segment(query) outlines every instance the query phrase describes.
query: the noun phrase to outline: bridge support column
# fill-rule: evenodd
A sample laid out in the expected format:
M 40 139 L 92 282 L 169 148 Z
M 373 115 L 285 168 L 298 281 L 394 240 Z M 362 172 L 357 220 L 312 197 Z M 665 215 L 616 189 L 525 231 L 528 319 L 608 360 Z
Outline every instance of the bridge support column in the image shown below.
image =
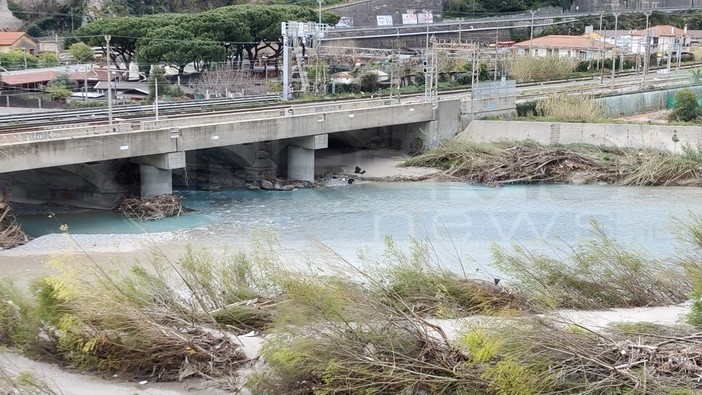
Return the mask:
M 141 197 L 150 197 L 172 193 L 172 169 L 185 168 L 185 151 L 132 158 L 132 162 L 140 164 L 140 173 Z
M 165 169 L 161 169 L 157 167 L 143 164 L 140 164 L 141 197 L 145 198 L 172 193 L 172 174 L 171 170 Z
M 288 159 L 288 179 L 290 179 L 313 182 L 314 181 L 315 163 L 315 149 L 324 149 L 328 147 L 328 134 L 313 136 L 293 139 L 289 144 L 287 153 Z

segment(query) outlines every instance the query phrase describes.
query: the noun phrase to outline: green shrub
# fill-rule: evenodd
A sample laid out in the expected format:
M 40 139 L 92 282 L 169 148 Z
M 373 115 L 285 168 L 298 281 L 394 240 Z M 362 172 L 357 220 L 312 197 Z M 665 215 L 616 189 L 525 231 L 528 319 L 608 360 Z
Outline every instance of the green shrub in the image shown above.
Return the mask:
M 537 102 L 533 101 L 527 101 L 525 102 L 520 102 L 516 104 L 517 113 L 519 117 L 528 117 L 537 115 Z
M 674 97 L 675 103 L 672 111 L 668 117 L 668 121 L 673 122 L 695 122 L 699 120 L 702 115 L 702 110 L 698 103 L 696 94 L 690 89 L 682 89 L 676 93 Z

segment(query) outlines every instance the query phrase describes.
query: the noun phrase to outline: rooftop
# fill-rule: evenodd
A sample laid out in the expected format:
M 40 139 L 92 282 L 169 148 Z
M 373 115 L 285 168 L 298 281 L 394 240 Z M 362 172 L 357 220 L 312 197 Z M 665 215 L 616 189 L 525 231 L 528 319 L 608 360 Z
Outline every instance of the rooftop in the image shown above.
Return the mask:
M 533 39 L 514 44 L 513 46 L 517 48 L 528 48 L 532 47 L 539 48 L 568 49 L 589 49 L 600 48 L 611 49 L 615 47 L 611 44 L 585 36 L 559 35 L 550 35 Z
M 0 46 L 9 46 L 13 44 L 21 38 L 27 34 L 24 32 L 0 32 Z M 32 37 L 30 36 L 26 36 L 30 38 Z
M 46 68 L 37 68 L 22 70 L 0 72 L 0 82 L 6 85 L 22 85 L 36 83 L 41 83 L 50 81 L 60 74 L 70 74 L 79 71 L 82 67 L 84 70 L 90 67 L 90 65 L 72 65 L 70 66 L 65 66 Z
M 651 36 L 656 37 L 666 37 L 664 36 L 673 37 L 681 37 L 684 35 L 688 35 L 684 29 L 679 28 L 669 25 L 658 25 L 649 28 L 647 33 Z M 631 33 L 632 36 L 642 36 L 646 35 L 646 29 L 641 30 L 632 30 Z

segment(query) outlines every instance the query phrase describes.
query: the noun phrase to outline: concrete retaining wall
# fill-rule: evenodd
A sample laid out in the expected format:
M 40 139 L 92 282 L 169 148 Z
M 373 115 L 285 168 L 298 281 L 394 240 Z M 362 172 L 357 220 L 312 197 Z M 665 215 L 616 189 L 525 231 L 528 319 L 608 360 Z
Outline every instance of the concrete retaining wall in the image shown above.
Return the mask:
M 544 122 L 475 120 L 458 136 L 458 140 L 481 142 L 489 142 L 501 140 L 531 140 L 545 144 L 561 144 L 582 143 L 600 145 L 641 148 L 650 147 L 674 151 L 686 144 L 696 147 L 702 146 L 702 126 L 686 126 L 635 124 L 599 124 Z M 675 133 L 679 140 L 677 144 L 671 139 Z
M 325 10 L 345 18 L 350 18 L 347 22 L 353 22 L 353 26 L 357 27 L 366 26 L 377 26 L 377 15 L 392 16 L 392 26 L 403 26 L 403 19 L 402 14 L 409 13 L 422 13 L 426 11 L 431 11 L 433 15 L 433 22 L 440 22 L 443 9 L 443 0 L 364 0 L 331 7 Z
M 691 87 L 667 89 L 634 93 L 596 99 L 596 101 L 605 105 L 609 116 L 615 116 L 626 115 L 658 110 L 666 108 L 667 102 L 669 98 L 674 96 L 679 90 L 687 88 L 692 89 L 698 96 L 702 96 L 702 86 L 691 86 Z

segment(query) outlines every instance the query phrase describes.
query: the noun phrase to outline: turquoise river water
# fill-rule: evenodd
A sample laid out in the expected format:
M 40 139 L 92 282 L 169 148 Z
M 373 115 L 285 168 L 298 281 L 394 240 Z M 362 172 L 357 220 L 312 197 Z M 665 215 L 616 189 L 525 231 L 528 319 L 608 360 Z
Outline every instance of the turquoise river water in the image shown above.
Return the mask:
M 20 219 L 26 232 L 33 236 L 59 232 L 59 224 L 68 224 L 71 233 L 107 234 L 153 232 L 187 232 L 198 242 L 212 247 L 235 246 L 250 238 L 257 229 L 274 231 L 282 245 L 294 249 L 305 249 L 320 242 L 344 257 L 353 260 L 360 250 L 382 252 L 385 237 L 390 236 L 405 246 L 411 237 L 429 240 L 439 256 L 447 257 L 448 266 L 458 264 L 457 256 L 477 269 L 490 259 L 490 247 L 494 242 L 505 247 L 515 242 L 535 249 L 544 248 L 544 240 L 564 247 L 587 235 L 593 219 L 599 221 L 613 238 L 627 244 L 639 244 L 653 254 L 663 256 L 673 254 L 677 245 L 673 233 L 677 219 L 685 221 L 691 213 L 702 212 L 702 190 L 698 188 L 670 187 L 635 187 L 552 185 L 513 186 L 494 188 L 457 183 L 417 182 L 413 183 L 367 183 L 340 187 L 297 190 L 292 192 L 236 190 L 210 192 L 182 190 L 186 207 L 195 210 L 180 217 L 147 223 L 134 224 L 111 212 L 46 215 L 22 215 Z

